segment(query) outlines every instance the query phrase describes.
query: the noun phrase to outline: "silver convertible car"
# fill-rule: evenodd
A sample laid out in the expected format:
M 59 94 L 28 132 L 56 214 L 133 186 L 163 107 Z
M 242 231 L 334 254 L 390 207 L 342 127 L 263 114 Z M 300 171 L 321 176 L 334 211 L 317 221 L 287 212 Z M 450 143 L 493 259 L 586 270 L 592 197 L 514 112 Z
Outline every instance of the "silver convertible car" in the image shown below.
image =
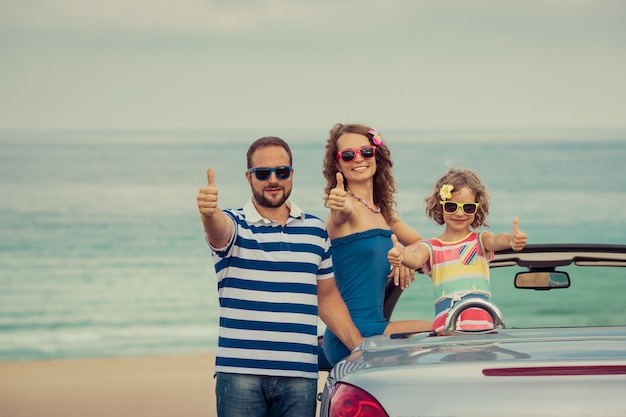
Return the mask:
M 370 337 L 330 371 L 322 393 L 320 411 L 321 417 L 382 416 L 425 417 L 508 416 L 626 416 L 626 245 L 590 244 L 527 245 L 522 252 L 498 251 L 491 263 L 492 303 L 478 299 L 458 302 L 449 314 L 444 331 Z M 455 330 L 457 318 L 467 308 L 484 308 L 492 317 L 496 329 L 476 332 Z M 385 313 L 390 317 L 400 292 L 389 286 L 386 296 Z M 430 279 L 419 273 L 417 279 Z

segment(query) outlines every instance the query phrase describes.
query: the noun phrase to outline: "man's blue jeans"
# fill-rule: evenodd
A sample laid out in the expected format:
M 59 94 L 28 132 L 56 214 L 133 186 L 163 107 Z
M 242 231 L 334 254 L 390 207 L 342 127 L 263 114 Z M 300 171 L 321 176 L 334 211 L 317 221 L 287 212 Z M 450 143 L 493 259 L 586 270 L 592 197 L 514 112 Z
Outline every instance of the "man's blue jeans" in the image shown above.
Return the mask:
M 306 378 L 282 377 L 225 373 L 219 372 L 217 376 L 216 385 L 216 401 L 218 417 L 314 417 L 316 410 L 317 380 Z

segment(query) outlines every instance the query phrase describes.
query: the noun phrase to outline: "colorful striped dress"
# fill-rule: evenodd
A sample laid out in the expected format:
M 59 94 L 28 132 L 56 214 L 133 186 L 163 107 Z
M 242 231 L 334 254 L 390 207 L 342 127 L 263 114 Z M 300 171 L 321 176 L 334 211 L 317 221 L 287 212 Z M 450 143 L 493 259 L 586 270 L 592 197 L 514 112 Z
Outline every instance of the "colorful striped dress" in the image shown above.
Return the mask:
M 423 267 L 423 271 L 431 277 L 434 286 L 435 300 L 435 318 L 432 328 L 438 331 L 442 330 L 449 309 L 460 299 L 468 297 L 482 297 L 486 299 L 491 299 L 489 271 L 489 262 L 493 257 L 493 252 L 487 252 L 482 245 L 481 232 L 472 232 L 464 238 L 455 242 L 444 242 L 438 239 L 432 239 L 422 242 L 430 251 L 430 259 Z M 466 326 L 468 330 L 473 325 L 468 322 Z M 478 322 L 487 318 L 480 316 Z

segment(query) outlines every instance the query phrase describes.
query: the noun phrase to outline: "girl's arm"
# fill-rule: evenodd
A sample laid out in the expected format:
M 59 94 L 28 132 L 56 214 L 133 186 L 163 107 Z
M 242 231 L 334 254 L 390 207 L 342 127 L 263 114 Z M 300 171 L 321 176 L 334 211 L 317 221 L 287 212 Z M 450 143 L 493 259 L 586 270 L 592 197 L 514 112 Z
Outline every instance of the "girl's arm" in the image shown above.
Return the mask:
M 406 247 L 402 248 L 399 243 L 396 236 L 392 234 L 392 241 L 394 246 L 388 253 L 388 259 L 391 265 L 395 268 L 402 266 L 404 266 L 414 270 L 420 267 L 429 260 L 430 254 L 428 248 L 424 245 L 420 244 L 421 241 L 416 242 Z
M 481 240 L 486 251 L 496 251 L 511 248 L 515 251 L 521 251 L 524 247 L 527 241 L 527 235 L 519 229 L 519 222 L 516 216 L 513 221 L 513 228 L 512 233 L 502 233 L 495 235 L 490 232 L 483 232 L 481 235 Z
M 423 237 L 415 230 L 401 220 L 396 213 L 394 217 L 394 221 L 391 225 L 391 229 L 393 233 L 393 238 L 395 238 L 394 247 L 399 242 L 406 246 L 422 241 Z M 395 265 L 387 278 L 393 279 L 395 285 L 405 289 L 409 287 L 410 283 L 415 281 L 415 269 L 402 265 L 399 263 Z

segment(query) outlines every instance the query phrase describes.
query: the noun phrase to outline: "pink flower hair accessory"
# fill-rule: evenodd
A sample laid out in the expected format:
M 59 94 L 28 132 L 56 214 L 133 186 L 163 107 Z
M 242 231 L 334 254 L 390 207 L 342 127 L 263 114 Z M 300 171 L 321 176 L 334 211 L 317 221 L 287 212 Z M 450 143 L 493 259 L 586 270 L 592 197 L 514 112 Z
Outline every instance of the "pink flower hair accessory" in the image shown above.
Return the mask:
M 372 140 L 373 144 L 377 146 L 380 146 L 384 143 L 380 134 L 375 128 L 372 128 L 368 130 L 368 133 L 372 135 Z

